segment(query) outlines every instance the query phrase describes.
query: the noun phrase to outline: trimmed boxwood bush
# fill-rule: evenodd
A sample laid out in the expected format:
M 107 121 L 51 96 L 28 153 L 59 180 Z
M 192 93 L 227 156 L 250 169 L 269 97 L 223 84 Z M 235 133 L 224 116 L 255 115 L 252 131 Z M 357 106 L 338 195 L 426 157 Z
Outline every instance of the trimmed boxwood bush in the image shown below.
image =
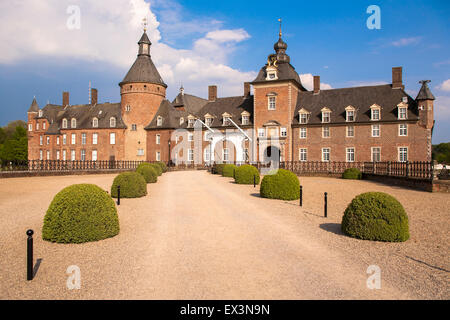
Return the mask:
M 253 184 L 255 178 L 256 184 L 259 184 L 260 180 L 260 175 L 258 170 L 256 167 L 249 165 L 242 165 L 236 169 L 235 180 L 236 184 Z
M 155 169 L 159 177 L 160 176 L 161 176 L 163 172 L 163 171 L 160 165 L 156 163 L 152 163 L 148 165 L 152 166 Z
M 45 216 L 42 232 L 43 239 L 49 241 L 59 243 L 82 243 L 102 240 L 116 236 L 119 232 L 119 221 L 115 204 L 107 192 L 95 185 L 89 184 L 80 184 L 67 187 L 58 193 L 54 198 L 49 207 Z
M 408 217 L 402 205 L 393 196 L 380 192 L 370 192 L 359 195 L 353 199 L 345 211 L 342 221 L 342 229 L 343 233 L 351 237 L 368 240 L 392 242 L 403 242 L 409 239 L 409 234 Z
M 237 166 L 233 164 L 225 164 L 222 171 L 222 176 L 225 177 L 233 177 L 234 175 L 234 170 L 238 169 L 237 168 Z
M 354 179 L 358 180 L 362 179 L 362 174 L 360 170 L 356 168 L 350 168 L 346 170 L 345 170 L 342 177 L 344 179 Z
M 145 166 L 140 165 L 136 170 L 136 172 L 142 175 L 147 183 L 156 183 L 158 178 L 158 174 L 156 170 L 153 166 L 147 165 L 143 165 Z
M 157 164 L 161 167 L 162 171 L 162 173 L 166 173 L 168 170 L 167 165 L 163 162 L 157 162 Z
M 215 164 L 214 167 L 214 171 L 213 169 L 214 174 L 217 174 L 222 175 L 224 166 L 226 165 L 224 164 Z
M 300 183 L 298 178 L 293 172 L 283 169 L 278 169 L 277 173 L 272 175 L 265 175 L 261 183 L 260 192 L 261 197 L 273 199 L 290 200 L 294 200 L 299 199 L 300 195 Z
M 111 196 L 116 199 L 118 195 L 117 192 L 117 187 L 120 186 L 120 194 L 121 198 L 138 198 L 147 195 L 147 184 L 143 176 L 136 172 L 126 172 L 118 175 L 114 180 L 113 184 L 111 188 Z

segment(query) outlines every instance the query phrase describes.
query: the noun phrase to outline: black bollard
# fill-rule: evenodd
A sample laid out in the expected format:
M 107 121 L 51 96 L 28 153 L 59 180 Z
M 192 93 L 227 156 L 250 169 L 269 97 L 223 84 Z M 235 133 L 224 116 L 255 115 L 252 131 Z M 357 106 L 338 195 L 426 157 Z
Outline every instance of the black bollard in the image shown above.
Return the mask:
M 324 215 L 326 219 L 327 217 L 327 197 L 328 193 L 326 192 L 325 191 L 324 198 Z
M 117 205 L 120 205 L 120 186 L 118 186 L 117 190 L 118 194 Z
M 233 169 L 233 179 L 237 179 L 235 177 L 235 171 L 237 170 Z
M 27 240 L 27 280 L 29 281 L 33 280 L 33 237 L 34 231 L 30 229 L 26 233 L 28 237 Z
M 302 207 L 303 199 L 302 200 L 303 196 L 303 193 L 302 186 L 300 186 L 300 207 Z
M 256 188 L 256 175 L 254 175 L 254 188 Z

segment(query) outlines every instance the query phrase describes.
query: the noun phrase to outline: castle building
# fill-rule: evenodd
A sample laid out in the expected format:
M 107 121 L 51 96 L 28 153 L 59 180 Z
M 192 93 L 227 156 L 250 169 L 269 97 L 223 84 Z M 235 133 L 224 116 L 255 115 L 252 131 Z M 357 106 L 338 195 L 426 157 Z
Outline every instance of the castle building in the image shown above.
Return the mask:
M 137 58 L 120 85 L 121 103 L 98 103 L 98 91 L 92 88 L 91 103 L 86 105 L 70 105 L 68 92 L 63 93 L 62 105 L 49 104 L 41 109 L 34 99 L 28 112 L 28 154 L 30 160 L 130 160 L 199 163 L 246 161 L 264 161 L 270 158 L 282 161 L 341 161 L 345 162 L 376 161 L 431 161 L 431 145 L 434 122 L 433 104 L 435 99 L 428 86 L 428 80 L 423 81 L 418 96 L 414 99 L 406 93 L 402 78 L 402 67 L 392 68 L 392 84 L 324 90 L 320 89 L 320 77 L 315 75 L 313 91 L 305 89 L 297 72 L 290 62 L 286 44 L 282 39 L 281 31 L 273 50 L 254 81 L 243 83 L 243 95 L 233 97 L 218 97 L 218 86 L 209 86 L 207 99 L 185 93 L 183 87 L 171 103 L 166 97 L 166 86 L 151 58 L 151 43 L 145 31 L 140 40 Z

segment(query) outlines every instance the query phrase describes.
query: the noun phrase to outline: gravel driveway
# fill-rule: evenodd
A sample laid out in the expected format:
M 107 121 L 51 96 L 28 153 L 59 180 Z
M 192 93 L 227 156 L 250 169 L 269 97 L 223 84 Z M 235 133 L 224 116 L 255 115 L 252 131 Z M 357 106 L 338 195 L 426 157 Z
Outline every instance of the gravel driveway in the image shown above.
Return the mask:
M 0 179 L 0 299 L 403 299 L 449 299 L 449 217 L 450 195 L 429 193 L 381 185 L 373 182 L 322 178 L 300 178 L 304 189 L 304 207 L 300 208 L 297 201 L 290 202 L 260 198 L 257 187 L 235 185 L 230 179 L 211 175 L 205 171 L 169 172 L 160 177 L 157 184 L 148 185 L 149 196 L 139 199 L 122 199 L 119 211 L 121 232 L 117 237 L 94 243 L 79 245 L 60 245 L 42 241 L 41 233 L 43 217 L 54 195 L 66 186 L 77 183 L 94 183 L 108 191 L 115 175 Z M 352 239 L 340 234 L 340 223 L 343 211 L 354 196 L 365 191 L 381 191 L 393 194 L 404 206 L 410 218 L 411 239 L 405 243 L 381 243 Z M 41 259 L 35 279 L 31 282 L 26 282 L 26 232 L 29 227 L 35 230 L 35 259 Z M 366 283 L 369 276 L 366 272 L 370 264 L 381 267 L 381 290 L 368 290 Z M 66 271 L 73 264 L 81 269 L 81 290 L 69 290 L 65 284 L 69 276 Z M 329 192 L 329 218 L 323 218 L 323 194 Z

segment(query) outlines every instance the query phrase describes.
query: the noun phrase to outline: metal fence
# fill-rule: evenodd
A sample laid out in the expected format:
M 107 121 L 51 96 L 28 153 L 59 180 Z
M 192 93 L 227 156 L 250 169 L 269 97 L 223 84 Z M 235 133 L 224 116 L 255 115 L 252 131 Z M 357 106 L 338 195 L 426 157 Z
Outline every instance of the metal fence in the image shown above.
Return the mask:
M 2 164 L 1 171 L 72 171 L 118 170 L 135 170 L 143 161 L 74 161 L 52 160 L 31 160 L 27 161 L 18 161 Z

